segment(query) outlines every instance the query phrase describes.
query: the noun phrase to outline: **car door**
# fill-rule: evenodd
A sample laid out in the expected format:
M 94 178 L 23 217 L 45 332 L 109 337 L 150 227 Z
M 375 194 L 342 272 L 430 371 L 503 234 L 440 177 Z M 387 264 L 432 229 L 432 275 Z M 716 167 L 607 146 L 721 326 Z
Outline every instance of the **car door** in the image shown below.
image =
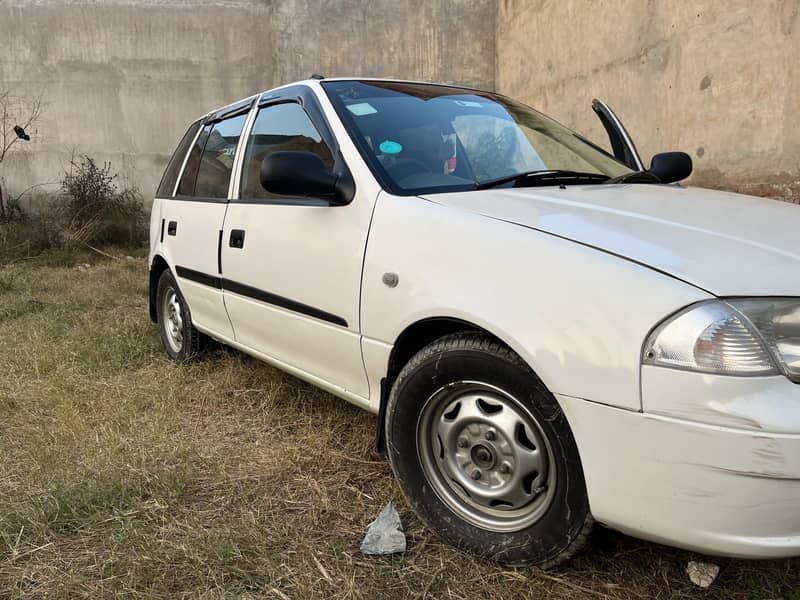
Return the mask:
M 592 108 L 597 115 L 608 135 L 614 157 L 635 171 L 642 171 L 646 169 L 632 139 L 613 110 L 604 102 L 595 98 L 592 102 Z
M 243 152 L 237 198 L 229 204 L 223 231 L 222 262 L 225 303 L 237 343 L 366 400 L 369 392 L 360 349 L 359 304 L 362 265 L 373 201 L 357 190 L 354 199 L 345 206 L 332 206 L 329 202 L 315 198 L 286 197 L 269 193 L 260 185 L 260 169 L 264 157 L 275 151 L 307 151 L 316 153 L 327 167 L 337 172 L 347 168 L 313 91 L 303 85 L 268 96 L 257 109 Z
M 253 99 L 205 120 L 186 159 L 173 199 L 164 204 L 162 211 L 165 253 L 174 269 L 178 284 L 191 312 L 193 323 L 201 330 L 224 337 L 233 337 L 233 331 L 226 313 L 220 283 L 220 256 L 221 232 L 229 196 L 232 167 L 238 142 Z

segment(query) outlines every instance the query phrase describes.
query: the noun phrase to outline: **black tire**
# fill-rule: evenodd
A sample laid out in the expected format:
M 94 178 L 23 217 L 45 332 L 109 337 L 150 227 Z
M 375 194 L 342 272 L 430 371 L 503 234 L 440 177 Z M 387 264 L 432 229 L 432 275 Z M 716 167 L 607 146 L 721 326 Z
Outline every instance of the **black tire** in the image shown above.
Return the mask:
M 192 323 L 190 310 L 170 270 L 166 268 L 159 278 L 157 289 L 156 305 L 160 336 L 163 347 L 166 353 L 172 360 L 180 363 L 189 361 L 197 358 L 203 354 L 209 343 L 209 338 L 194 327 Z M 176 345 L 175 335 L 170 333 L 170 320 L 165 308 L 167 297 L 173 295 L 178 304 L 178 310 L 180 317 L 180 326 L 175 328 L 180 332 L 180 345 Z
M 386 435 L 388 454 L 395 475 L 407 500 L 420 519 L 449 543 L 463 550 L 508 566 L 536 566 L 547 568 L 571 559 L 586 543 L 593 524 L 578 450 L 568 423 L 555 398 L 518 355 L 495 339 L 479 333 L 465 332 L 445 336 L 418 352 L 401 371 L 392 387 L 386 411 Z M 445 444 L 435 429 L 418 439 L 418 428 L 431 429 L 424 420 L 442 390 L 470 384 L 455 382 L 478 382 L 509 395 L 512 407 L 522 406 L 520 414 L 534 418 L 540 440 L 545 442 L 552 485 L 533 488 L 530 503 L 540 501 L 539 496 L 547 494 L 530 524 L 523 519 L 516 530 L 511 531 L 477 526 L 453 508 L 452 494 L 450 504 L 443 500 L 449 493 L 437 491 L 434 475 L 425 474 L 425 463 L 430 473 L 437 463 L 445 460 Z M 425 439 L 439 439 L 433 459 L 423 459 Z M 456 419 L 449 403 L 432 422 L 434 427 L 445 419 Z M 457 452 L 469 452 L 480 446 L 459 436 Z M 484 474 L 485 485 L 491 485 L 498 470 L 496 466 Z M 466 487 L 447 484 L 462 491 L 469 506 L 472 497 Z M 523 470 L 516 465 L 511 468 L 515 486 Z M 473 429 L 460 429 L 461 433 L 447 436 L 476 435 Z M 482 434 L 493 440 L 501 433 Z M 510 466 L 506 463 L 499 472 L 508 473 Z M 461 423 L 470 423 L 466 410 Z M 475 470 L 472 479 L 482 479 Z M 452 459 L 451 465 L 461 464 L 458 459 Z M 446 474 L 439 476 L 441 482 L 450 476 Z M 521 511 L 533 510 L 522 505 Z

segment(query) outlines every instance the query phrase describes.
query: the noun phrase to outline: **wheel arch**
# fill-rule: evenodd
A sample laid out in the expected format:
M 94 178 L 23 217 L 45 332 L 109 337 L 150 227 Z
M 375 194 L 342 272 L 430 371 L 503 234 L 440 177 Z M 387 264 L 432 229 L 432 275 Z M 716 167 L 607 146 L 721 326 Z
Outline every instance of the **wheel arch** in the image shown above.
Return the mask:
M 460 332 L 472 332 L 484 334 L 507 347 L 517 354 L 533 372 L 536 377 L 541 379 L 533 364 L 511 343 L 484 326 L 463 318 L 447 316 L 425 317 L 407 325 L 396 338 L 389 355 L 384 377 L 381 381 L 376 436 L 376 444 L 381 453 L 384 449 L 384 437 L 385 415 L 388 398 L 395 380 L 404 366 L 420 350 L 441 337 Z M 542 382 L 547 388 L 547 382 Z
M 162 273 L 169 269 L 169 265 L 161 255 L 155 255 L 150 266 L 149 275 L 149 313 L 150 319 L 153 323 L 157 323 L 158 319 L 156 303 L 156 299 L 158 283 Z
M 405 364 L 421 349 L 438 339 L 447 335 L 465 331 L 483 333 L 510 347 L 510 345 L 496 335 L 479 325 L 464 319 L 445 316 L 437 316 L 420 319 L 410 324 L 397 336 L 390 353 L 386 371 L 386 378 L 389 389 Z

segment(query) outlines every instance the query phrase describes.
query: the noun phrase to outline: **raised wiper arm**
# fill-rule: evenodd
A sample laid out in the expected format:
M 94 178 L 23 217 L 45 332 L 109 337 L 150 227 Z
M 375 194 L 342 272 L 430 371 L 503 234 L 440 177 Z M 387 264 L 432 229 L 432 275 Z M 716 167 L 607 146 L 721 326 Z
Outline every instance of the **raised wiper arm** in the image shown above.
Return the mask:
M 590 173 L 565 170 L 541 170 L 521 173 L 496 179 L 481 182 L 477 182 L 474 189 L 481 190 L 496 187 L 510 182 L 514 182 L 514 187 L 557 185 L 568 183 L 593 182 L 605 182 L 610 179 L 607 175 L 596 173 Z

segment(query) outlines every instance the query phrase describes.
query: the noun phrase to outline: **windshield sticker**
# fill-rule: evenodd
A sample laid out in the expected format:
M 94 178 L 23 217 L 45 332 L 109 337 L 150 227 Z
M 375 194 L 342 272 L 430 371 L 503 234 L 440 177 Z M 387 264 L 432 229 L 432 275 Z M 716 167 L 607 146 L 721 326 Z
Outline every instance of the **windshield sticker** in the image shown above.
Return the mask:
M 386 154 L 396 154 L 400 153 L 403 149 L 402 145 L 397 142 L 389 140 L 385 140 L 379 144 L 380 151 Z
M 476 108 L 482 108 L 483 104 L 479 102 L 472 101 L 458 100 L 454 100 L 455 104 L 465 107 Z
M 361 103 L 350 104 L 345 107 L 353 114 L 357 116 L 362 116 L 372 114 L 374 114 L 378 112 L 372 105 L 366 102 Z

